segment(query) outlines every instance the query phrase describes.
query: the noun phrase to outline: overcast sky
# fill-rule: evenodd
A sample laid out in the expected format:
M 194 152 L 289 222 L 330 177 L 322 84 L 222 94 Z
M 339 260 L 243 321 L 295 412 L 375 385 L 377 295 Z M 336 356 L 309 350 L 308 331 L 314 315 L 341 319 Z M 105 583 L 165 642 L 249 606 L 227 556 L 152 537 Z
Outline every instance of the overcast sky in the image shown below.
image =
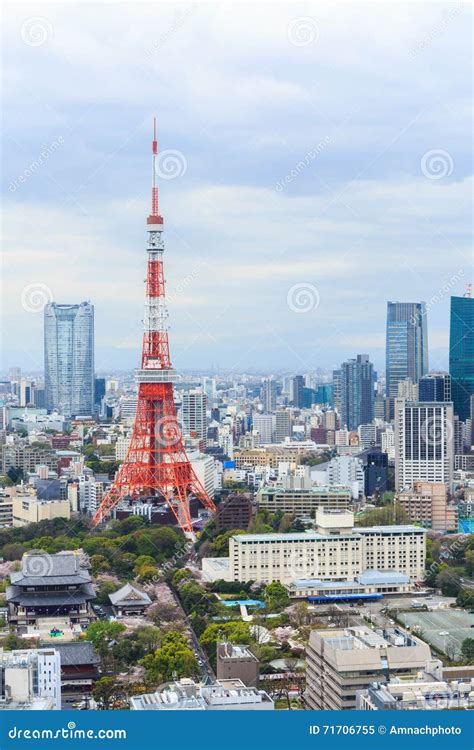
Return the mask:
M 450 294 L 462 295 L 472 269 L 471 203 L 471 9 L 468 4 L 421 3 L 189 4 L 83 4 L 9 4 L 4 25 L 3 158 L 4 221 L 3 290 L 4 315 L 3 366 L 21 365 L 26 371 L 42 369 L 43 304 L 46 299 L 70 303 L 90 299 L 95 305 L 97 369 L 134 368 L 138 364 L 145 271 L 145 222 L 149 207 L 151 125 L 156 114 L 159 132 L 160 206 L 164 217 L 172 358 L 177 368 L 219 368 L 304 371 L 333 367 L 358 353 L 369 352 L 380 370 L 384 363 L 386 300 L 427 301 L 431 367 L 446 367 Z

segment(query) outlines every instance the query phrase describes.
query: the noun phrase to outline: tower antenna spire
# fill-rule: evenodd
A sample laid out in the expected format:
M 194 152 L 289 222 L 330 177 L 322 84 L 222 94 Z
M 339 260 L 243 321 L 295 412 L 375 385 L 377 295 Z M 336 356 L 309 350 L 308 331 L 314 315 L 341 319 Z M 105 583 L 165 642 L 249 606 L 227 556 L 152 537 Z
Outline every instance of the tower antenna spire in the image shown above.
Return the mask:
M 158 148 L 156 130 L 156 117 L 153 118 L 153 124 L 152 158 L 152 190 L 151 213 L 148 219 L 148 223 L 162 223 L 162 219 L 159 215 L 158 198 L 158 188 L 156 184 L 156 175 L 157 167 L 156 163 L 158 152 Z M 157 217 L 160 220 L 157 222 Z

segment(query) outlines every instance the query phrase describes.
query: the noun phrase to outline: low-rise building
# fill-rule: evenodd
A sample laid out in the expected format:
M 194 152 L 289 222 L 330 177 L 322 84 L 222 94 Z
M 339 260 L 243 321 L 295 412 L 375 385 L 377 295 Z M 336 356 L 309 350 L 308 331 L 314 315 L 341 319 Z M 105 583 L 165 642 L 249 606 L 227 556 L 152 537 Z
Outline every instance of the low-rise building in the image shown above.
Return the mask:
M 306 488 L 288 488 L 269 485 L 260 489 L 256 495 L 256 502 L 259 509 L 264 509 L 274 512 L 280 511 L 284 513 L 313 517 L 318 508 L 343 509 L 349 508 L 352 503 L 352 490 L 346 486 L 319 486 L 313 485 Z
M 142 615 L 147 608 L 152 604 L 151 600 L 147 593 L 140 590 L 129 583 L 127 583 L 117 591 L 110 594 L 109 597 L 115 615 L 119 617 L 128 616 L 137 616 Z
M 13 499 L 11 493 L 7 491 L 0 491 L 0 527 L 9 527 L 13 525 Z
M 422 672 L 415 678 L 407 679 L 396 677 L 386 684 L 374 683 L 357 695 L 357 709 L 362 710 L 443 710 L 474 709 L 474 679 L 446 681 L 437 679 L 435 675 Z
M 66 643 L 59 643 L 55 644 L 55 649 L 59 652 L 61 668 L 61 685 L 63 691 L 91 692 L 94 682 L 99 679 L 99 670 L 100 660 L 99 656 L 95 651 L 91 642 L 85 640 Z
M 350 581 L 366 571 L 395 571 L 405 574 L 413 581 L 423 580 L 425 565 L 426 530 L 415 526 L 383 526 L 354 528 L 354 517 L 351 511 L 318 510 L 316 514 L 316 533 L 242 534 L 231 537 L 229 541 L 229 574 L 232 581 L 267 583 L 279 581 L 285 584 L 301 578 L 328 581 Z
M 254 510 L 251 493 L 233 493 L 224 499 L 217 507 L 215 518 L 215 522 L 217 530 L 230 529 L 247 529 L 250 524 Z
M 439 483 L 431 483 L 418 481 L 413 484 L 413 489 L 407 489 L 398 493 L 395 499 L 405 510 L 411 521 L 418 523 L 425 527 L 442 533 L 458 531 L 458 511 L 456 506 L 448 502 L 448 490 L 445 484 Z
M 370 570 L 356 576 L 354 580 L 336 582 L 306 579 L 295 580 L 286 586 L 291 599 L 306 599 L 315 601 L 362 600 L 376 596 L 384 596 L 409 593 L 415 587 L 407 575 L 394 571 L 384 571 Z
M 23 490 L 19 488 L 11 488 L 16 491 L 12 493 L 13 526 L 17 527 L 52 519 L 59 518 L 69 519 L 71 507 L 68 499 L 39 499 L 35 491 Z
M 199 684 L 190 679 L 186 678 L 168 685 L 155 693 L 134 696 L 130 700 L 132 710 L 274 710 L 274 702 L 266 692 L 253 687 L 248 687 L 239 679 L 218 680 L 214 683 L 207 685 Z
M 60 656 L 58 651 L 53 648 L 42 648 L 40 649 L 4 651 L 0 649 L 0 708 L 12 710 L 61 710 L 61 689 Z
M 217 667 L 216 672 L 217 680 L 240 679 L 245 686 L 249 687 L 257 687 L 259 679 L 259 661 L 248 646 L 233 644 L 229 642 L 218 642 L 216 650 Z
M 306 671 L 307 683 L 305 699 L 309 709 L 316 710 L 340 710 L 357 709 L 357 693 L 368 688 L 373 682 L 388 683 L 395 677 L 405 678 L 416 675 L 420 670 L 428 669 L 432 663 L 430 647 L 419 639 L 397 628 L 382 630 L 372 630 L 365 626 L 335 630 L 313 630 L 310 635 L 306 658 L 307 667 Z

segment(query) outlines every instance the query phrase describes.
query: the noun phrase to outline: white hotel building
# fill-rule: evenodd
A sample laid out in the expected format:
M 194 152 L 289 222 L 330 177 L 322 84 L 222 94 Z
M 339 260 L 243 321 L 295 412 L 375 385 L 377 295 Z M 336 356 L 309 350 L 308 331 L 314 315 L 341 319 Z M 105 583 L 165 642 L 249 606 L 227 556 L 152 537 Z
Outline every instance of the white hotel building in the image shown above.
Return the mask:
M 316 579 L 320 581 L 350 581 L 367 571 L 396 571 L 409 577 L 412 582 L 423 579 L 425 564 L 426 530 L 415 526 L 383 526 L 360 528 L 353 528 L 353 514 L 349 511 L 326 511 L 318 510 L 316 515 L 317 533 L 259 534 L 248 534 L 236 535 L 229 540 L 229 562 L 228 579 L 232 581 L 267 583 L 277 581 L 287 584 L 299 579 Z M 208 574 L 212 569 L 212 560 L 203 560 L 203 571 Z

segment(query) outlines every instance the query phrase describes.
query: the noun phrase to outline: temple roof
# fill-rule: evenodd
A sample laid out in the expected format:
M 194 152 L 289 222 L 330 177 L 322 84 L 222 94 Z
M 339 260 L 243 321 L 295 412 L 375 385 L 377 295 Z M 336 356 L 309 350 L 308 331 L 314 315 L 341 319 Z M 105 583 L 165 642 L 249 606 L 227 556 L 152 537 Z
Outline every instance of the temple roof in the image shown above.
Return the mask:
M 110 594 L 109 598 L 113 606 L 114 605 L 127 603 L 134 604 L 142 604 L 146 606 L 152 603 L 149 596 L 132 585 L 128 583 L 117 591 Z

